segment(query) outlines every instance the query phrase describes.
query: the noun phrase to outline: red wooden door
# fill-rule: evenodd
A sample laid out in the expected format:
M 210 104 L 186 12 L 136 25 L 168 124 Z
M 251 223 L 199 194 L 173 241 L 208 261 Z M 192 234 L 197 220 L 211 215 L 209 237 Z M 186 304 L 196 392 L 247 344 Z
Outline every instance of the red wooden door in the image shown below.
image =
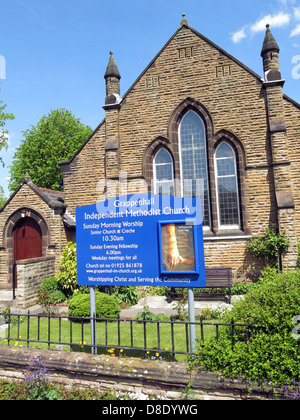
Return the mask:
M 41 257 L 42 255 L 42 237 L 41 230 L 37 222 L 30 218 L 24 218 L 19 221 L 14 230 L 13 235 L 14 257 L 14 274 L 15 288 L 17 287 L 17 283 L 16 266 L 15 262 L 19 260 Z

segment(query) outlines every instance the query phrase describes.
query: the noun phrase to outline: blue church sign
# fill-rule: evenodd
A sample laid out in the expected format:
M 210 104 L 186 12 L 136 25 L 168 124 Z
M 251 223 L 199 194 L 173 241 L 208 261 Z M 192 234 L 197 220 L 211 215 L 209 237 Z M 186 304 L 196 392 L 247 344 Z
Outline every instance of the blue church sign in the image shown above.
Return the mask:
M 111 199 L 88 206 L 76 208 L 77 262 L 78 285 L 95 286 L 158 286 L 181 287 L 205 287 L 205 275 L 203 241 L 201 203 L 199 198 L 185 198 L 143 194 L 135 194 Z

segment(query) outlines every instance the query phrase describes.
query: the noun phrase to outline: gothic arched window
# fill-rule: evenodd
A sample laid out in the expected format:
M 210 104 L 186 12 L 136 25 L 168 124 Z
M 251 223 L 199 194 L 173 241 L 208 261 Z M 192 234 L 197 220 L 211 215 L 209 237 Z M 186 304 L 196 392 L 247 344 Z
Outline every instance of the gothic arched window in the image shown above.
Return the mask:
M 240 228 L 240 222 L 239 201 L 238 186 L 236 156 L 234 150 L 226 141 L 220 143 L 215 152 L 215 171 L 217 195 L 217 200 L 218 218 L 219 228 Z
M 194 197 L 200 197 L 202 200 L 203 226 L 210 227 L 211 221 L 210 214 L 208 172 L 207 162 L 206 129 L 203 121 L 197 113 L 191 110 L 189 110 L 183 117 L 180 123 L 179 132 L 179 147 L 180 161 L 181 183 L 181 192 L 183 196 Z
M 154 186 L 154 194 L 174 195 L 174 174 L 173 161 L 172 157 L 168 151 L 164 148 L 160 148 L 156 154 L 153 161 Z

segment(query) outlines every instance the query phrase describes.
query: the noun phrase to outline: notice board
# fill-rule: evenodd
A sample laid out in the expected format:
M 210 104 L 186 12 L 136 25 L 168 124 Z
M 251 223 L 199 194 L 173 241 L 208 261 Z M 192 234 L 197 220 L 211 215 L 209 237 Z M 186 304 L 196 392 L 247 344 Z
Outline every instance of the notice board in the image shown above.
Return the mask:
M 185 198 L 146 194 L 135 194 L 115 198 L 76 209 L 77 269 L 78 284 L 93 286 L 157 286 L 180 287 L 205 287 L 205 274 L 203 240 L 201 202 L 199 198 Z

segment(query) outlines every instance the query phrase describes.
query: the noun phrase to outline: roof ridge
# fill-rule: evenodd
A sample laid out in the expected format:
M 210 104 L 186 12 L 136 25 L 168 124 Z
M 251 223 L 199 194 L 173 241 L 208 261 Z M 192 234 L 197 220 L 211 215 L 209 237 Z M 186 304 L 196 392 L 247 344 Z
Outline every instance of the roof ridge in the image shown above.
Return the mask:
M 62 191 L 54 190 L 42 187 L 39 187 L 37 185 L 37 189 L 38 188 L 42 191 L 45 192 L 53 193 L 57 194 L 64 195 L 64 192 Z

